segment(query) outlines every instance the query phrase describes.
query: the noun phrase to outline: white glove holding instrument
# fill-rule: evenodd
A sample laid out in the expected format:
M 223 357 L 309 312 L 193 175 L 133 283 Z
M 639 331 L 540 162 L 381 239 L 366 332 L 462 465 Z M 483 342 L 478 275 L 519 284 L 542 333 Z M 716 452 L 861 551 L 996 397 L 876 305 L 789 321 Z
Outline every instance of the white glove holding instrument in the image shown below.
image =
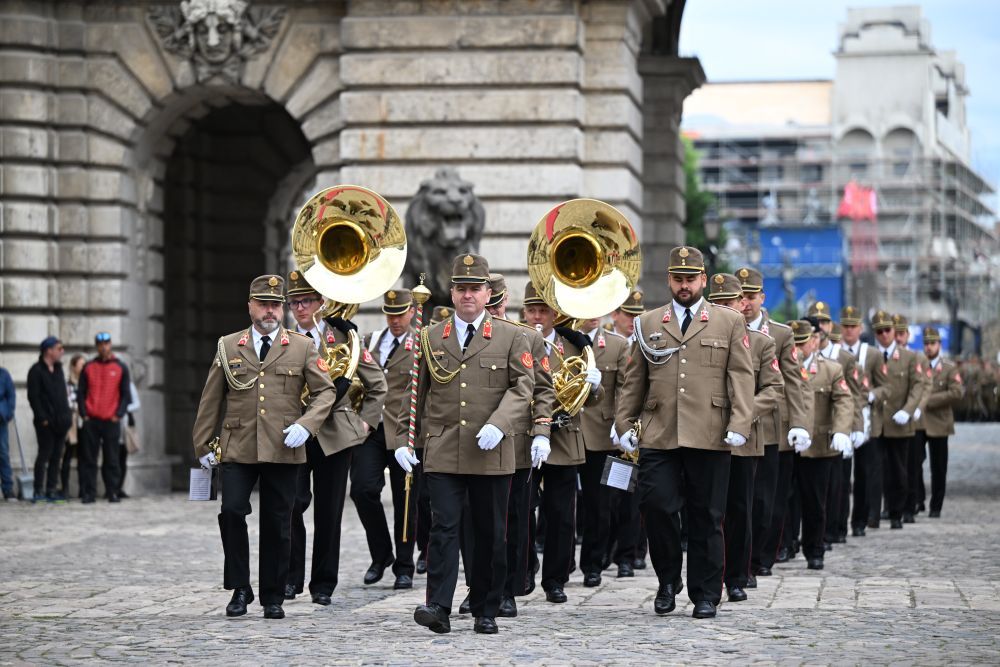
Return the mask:
M 285 446 L 293 449 L 302 446 L 309 439 L 310 435 L 306 428 L 296 422 L 283 430 L 286 435 L 284 442 Z
M 540 468 L 542 463 L 546 462 L 551 452 L 550 439 L 542 435 L 534 436 L 530 450 L 532 466 L 536 468 Z
M 397 462 L 404 471 L 411 474 L 414 466 L 420 463 L 415 454 L 408 446 L 402 446 L 394 449 L 394 455 Z
M 214 452 L 209 452 L 209 453 L 199 458 L 199 462 L 203 468 L 209 469 L 214 466 L 218 465 Z
M 914 410 L 913 417 L 912 417 L 914 421 L 916 421 L 920 419 L 922 413 L 919 407 Z
M 843 453 L 843 458 L 846 459 L 851 459 L 853 456 L 854 451 L 854 447 L 852 446 L 848 446 L 848 447 Z
M 802 428 L 798 427 L 794 427 L 789 430 L 787 436 L 788 441 L 792 444 L 797 453 L 801 453 L 807 450 L 811 445 L 811 440 L 809 432 Z
M 486 423 L 477 434 L 478 444 L 479 448 L 485 451 L 489 451 L 495 448 L 504 437 L 504 433 L 494 425 Z
M 850 434 L 850 438 L 852 447 L 856 449 L 862 446 L 865 441 L 864 431 L 855 431 Z
M 746 437 L 738 433 L 731 432 L 727 432 L 727 435 L 724 440 L 725 443 L 733 447 L 741 447 L 745 445 L 747 441 Z
M 907 424 L 910 420 L 910 415 L 904 410 L 899 410 L 894 414 L 892 418 L 894 422 L 898 425 L 903 425 Z
M 602 376 L 601 371 L 596 368 L 588 368 L 586 375 L 587 382 L 591 384 L 593 390 L 596 391 L 600 387 Z
M 834 433 L 831 443 L 831 447 L 836 451 L 843 454 L 846 450 L 851 448 L 851 441 L 849 436 L 844 433 Z
M 626 453 L 631 454 L 636 450 L 638 443 L 634 430 L 629 430 L 618 437 L 618 447 Z
M 612 425 L 610 433 L 610 437 L 612 444 L 616 447 L 620 448 L 620 442 L 617 434 L 615 430 L 614 425 Z

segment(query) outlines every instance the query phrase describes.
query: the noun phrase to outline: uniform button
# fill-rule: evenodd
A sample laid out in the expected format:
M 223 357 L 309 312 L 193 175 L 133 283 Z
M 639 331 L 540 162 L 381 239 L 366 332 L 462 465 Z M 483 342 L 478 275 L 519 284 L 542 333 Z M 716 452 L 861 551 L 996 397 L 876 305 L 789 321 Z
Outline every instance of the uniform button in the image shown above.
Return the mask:
M 263 377 L 264 376 L 264 372 L 262 370 L 260 373 L 259 371 L 259 376 Z
M 466 364 L 463 363 L 461 366 L 462 369 L 466 369 L 467 368 Z
M 683 387 L 679 389 L 680 394 L 681 393 L 685 393 L 685 387 L 684 389 Z
M 466 424 L 466 420 L 464 420 L 464 419 L 460 421 L 460 424 L 463 426 L 467 425 Z
M 466 406 L 466 402 L 465 401 L 461 401 L 460 403 L 461 407 L 465 407 Z
M 259 399 L 262 403 L 265 399 L 265 398 L 266 397 L 263 396 L 259 397 Z
M 383 369 L 383 373 L 387 375 L 388 371 L 387 369 Z
M 686 344 L 682 344 L 681 349 L 686 349 Z
M 497 369 L 496 365 L 491 365 L 491 370 L 495 370 Z
M 259 386 L 260 389 L 264 389 L 264 384 L 263 383 L 259 384 Z
M 686 364 L 687 359 L 681 359 L 681 363 L 684 364 Z
M 263 408 L 260 409 L 260 414 L 262 415 L 266 414 L 266 410 Z
M 687 376 L 686 375 L 685 373 L 681 373 L 680 376 L 681 379 L 683 379 Z
M 464 382 L 462 382 L 460 386 L 463 388 L 466 388 L 467 386 L 468 385 Z

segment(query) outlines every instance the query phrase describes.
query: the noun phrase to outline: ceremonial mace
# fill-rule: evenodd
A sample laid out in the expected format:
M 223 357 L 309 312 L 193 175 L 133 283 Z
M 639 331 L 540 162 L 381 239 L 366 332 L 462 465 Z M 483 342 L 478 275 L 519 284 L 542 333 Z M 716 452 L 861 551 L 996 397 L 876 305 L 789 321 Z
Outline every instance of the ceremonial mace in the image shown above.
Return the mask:
M 411 373 L 409 417 L 407 439 L 407 445 L 412 454 L 414 449 L 416 420 L 417 400 L 419 385 L 419 372 L 420 346 L 423 312 L 423 306 L 430 298 L 432 294 L 428 288 L 424 286 L 426 275 L 422 272 L 419 277 L 419 284 L 411 290 L 412 299 L 416 304 L 416 313 L 415 338 L 417 342 L 413 347 L 413 361 Z M 406 472 L 404 484 L 405 495 L 402 539 L 403 543 L 408 542 L 408 520 L 413 473 Z

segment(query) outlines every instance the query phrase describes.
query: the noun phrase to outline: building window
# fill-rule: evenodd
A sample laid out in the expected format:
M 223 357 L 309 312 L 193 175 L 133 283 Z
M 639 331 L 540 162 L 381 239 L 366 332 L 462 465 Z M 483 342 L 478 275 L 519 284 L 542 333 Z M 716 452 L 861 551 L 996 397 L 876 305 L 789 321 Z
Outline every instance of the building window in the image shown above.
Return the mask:
M 816 183 L 822 181 L 823 177 L 823 169 L 821 165 L 803 165 L 801 169 L 801 178 L 803 183 Z

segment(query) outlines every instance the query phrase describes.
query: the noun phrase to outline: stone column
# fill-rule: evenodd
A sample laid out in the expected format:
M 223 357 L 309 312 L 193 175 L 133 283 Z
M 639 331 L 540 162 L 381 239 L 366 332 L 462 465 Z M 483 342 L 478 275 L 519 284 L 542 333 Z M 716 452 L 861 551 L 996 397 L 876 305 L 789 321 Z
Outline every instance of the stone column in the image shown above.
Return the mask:
M 670 248 L 684 242 L 685 204 L 684 150 L 680 138 L 680 124 L 684 99 L 706 80 L 698 58 L 683 58 L 666 55 L 643 55 L 639 60 L 639 70 L 644 86 L 643 122 L 644 126 L 643 209 L 643 229 L 642 244 L 644 263 L 642 283 L 647 307 L 655 307 L 668 301 L 671 295 L 665 279 L 666 263 Z

